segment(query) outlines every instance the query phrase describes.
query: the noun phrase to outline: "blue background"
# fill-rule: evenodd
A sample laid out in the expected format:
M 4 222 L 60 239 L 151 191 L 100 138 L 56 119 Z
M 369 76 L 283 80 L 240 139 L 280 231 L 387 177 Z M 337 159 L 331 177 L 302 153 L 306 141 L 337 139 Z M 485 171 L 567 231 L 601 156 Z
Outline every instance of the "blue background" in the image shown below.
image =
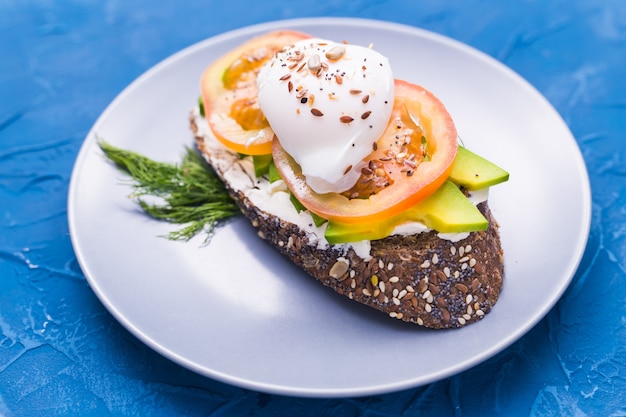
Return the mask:
M 62 415 L 351 416 L 439 415 L 489 416 L 626 416 L 626 2 L 622 0 L 486 1 L 368 1 L 320 0 L 305 2 L 283 2 L 276 0 L 185 1 L 109 0 L 3 0 L 0 4 L 0 416 Z M 213 35 L 247 25 L 274 20 L 315 16 L 341 16 L 374 18 L 407 24 L 440 33 L 468 44 L 496 58 L 526 78 L 554 105 L 574 134 L 587 164 L 593 193 L 593 218 L 587 250 L 574 280 L 556 307 L 529 333 L 497 356 L 460 374 L 426 386 L 386 395 L 345 399 L 310 399 L 283 397 L 245 390 L 198 376 L 151 351 L 114 320 L 91 291 L 77 263 L 70 241 L 67 220 L 67 193 L 74 160 L 91 125 L 114 97 L 139 75 L 174 52 Z

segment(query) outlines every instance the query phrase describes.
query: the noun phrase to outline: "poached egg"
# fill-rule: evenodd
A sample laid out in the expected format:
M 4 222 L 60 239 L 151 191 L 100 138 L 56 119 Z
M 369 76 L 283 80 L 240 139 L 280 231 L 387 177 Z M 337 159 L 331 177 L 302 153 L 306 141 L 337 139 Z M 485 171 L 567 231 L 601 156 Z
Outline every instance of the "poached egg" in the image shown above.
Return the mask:
M 314 38 L 301 41 L 276 53 L 261 69 L 257 77 L 258 99 L 260 107 L 285 151 L 299 164 L 309 186 L 317 193 L 342 192 L 350 189 L 357 181 L 365 164 L 363 159 L 372 152 L 375 143 L 384 131 L 391 116 L 394 97 L 394 79 L 388 59 L 371 48 Z

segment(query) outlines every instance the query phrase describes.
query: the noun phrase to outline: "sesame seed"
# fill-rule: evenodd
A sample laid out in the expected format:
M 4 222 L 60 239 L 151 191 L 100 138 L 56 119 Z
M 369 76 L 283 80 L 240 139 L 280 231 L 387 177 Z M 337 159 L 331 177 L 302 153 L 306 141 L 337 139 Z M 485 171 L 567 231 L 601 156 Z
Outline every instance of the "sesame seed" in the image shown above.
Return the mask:
M 389 282 L 393 283 L 397 283 L 399 281 L 399 277 L 397 276 L 391 276 L 393 277 L 389 278 Z
M 384 281 L 380 281 L 378 284 L 380 291 L 384 293 L 386 289 L 386 286 Z
M 433 254 L 432 258 L 432 262 L 433 264 L 437 264 L 439 261 L 438 255 L 436 254 L 437 253 Z
M 398 298 L 394 297 L 392 297 L 392 300 L 393 304 L 398 305 L 400 305 L 400 300 Z
M 473 296 L 470 294 L 469 293 L 466 297 L 465 302 L 466 300 L 466 304 L 471 304 L 473 301 Z
M 418 325 L 423 326 L 423 321 L 422 319 L 418 317 L 416 321 Z
M 444 267 L 443 271 L 445 276 L 448 278 L 452 275 L 451 274 L 449 267 Z
M 470 259 L 469 258 L 468 256 L 466 256 L 462 257 L 460 260 L 459 258 L 459 262 L 466 262 Z
M 468 244 L 465 248 L 465 252 L 467 253 L 471 252 L 472 248 L 472 246 Z
M 465 320 L 469 321 L 471 318 L 472 317 L 468 314 L 464 314 L 463 317 Z
M 460 317 L 456 320 L 458 320 L 459 324 L 464 325 L 466 324 L 466 320 L 462 317 Z
M 428 290 L 426 290 L 421 298 L 426 299 L 430 296 L 432 296 L 431 292 Z
M 454 255 L 456 254 L 456 248 L 455 246 L 451 246 L 450 249 L 451 254 Z
M 406 289 L 402 289 L 404 290 L 400 291 L 397 297 L 399 299 L 401 299 L 405 297 L 407 293 L 407 290 Z
M 430 267 L 430 261 L 427 260 L 423 262 L 420 266 L 422 268 L 426 268 Z
M 469 262 L 469 266 L 472 267 L 474 267 L 475 266 L 477 261 L 476 260 L 475 258 L 471 258 Z
M 425 304 L 425 308 L 424 306 L 426 312 L 430 313 L 432 310 L 432 306 L 429 304 Z
M 476 313 L 476 315 L 480 317 L 484 316 L 485 313 L 481 310 L 477 310 Z

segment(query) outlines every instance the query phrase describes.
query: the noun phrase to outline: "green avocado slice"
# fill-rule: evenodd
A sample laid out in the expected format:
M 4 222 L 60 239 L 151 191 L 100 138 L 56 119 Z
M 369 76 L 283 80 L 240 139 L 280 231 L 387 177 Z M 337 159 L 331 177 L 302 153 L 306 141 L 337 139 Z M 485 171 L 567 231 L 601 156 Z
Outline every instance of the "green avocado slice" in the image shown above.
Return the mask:
M 457 155 L 448 179 L 458 185 L 470 190 L 477 190 L 486 188 L 509 180 L 509 173 L 495 164 L 459 145 Z
M 344 224 L 333 221 L 329 221 L 325 232 L 325 236 L 329 243 L 333 244 L 381 239 L 388 236 L 393 230 L 397 226 L 410 221 L 417 221 L 422 223 L 427 227 L 442 233 L 454 233 L 486 230 L 488 226 L 488 221 L 477 208 L 460 190 L 452 181 L 446 181 L 440 188 L 431 195 L 406 211 L 381 222 L 360 224 Z
M 264 155 L 253 155 L 252 158 L 255 171 L 255 175 L 257 178 L 262 176 L 268 173 L 270 168 L 270 165 L 273 164 L 273 159 L 271 154 L 266 154 Z

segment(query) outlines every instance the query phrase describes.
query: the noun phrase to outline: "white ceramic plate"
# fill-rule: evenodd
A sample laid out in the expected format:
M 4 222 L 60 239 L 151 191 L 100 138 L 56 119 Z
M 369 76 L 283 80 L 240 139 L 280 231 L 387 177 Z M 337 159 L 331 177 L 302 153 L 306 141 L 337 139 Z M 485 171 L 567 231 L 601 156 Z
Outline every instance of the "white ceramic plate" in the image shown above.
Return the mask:
M 125 89 L 103 113 L 90 132 L 75 164 L 69 196 L 69 220 L 75 252 L 89 283 L 106 308 L 138 338 L 163 355 L 199 373 L 224 382 L 265 392 L 306 396 L 353 396 L 388 392 L 429 383 L 467 369 L 496 354 L 522 336 L 549 311 L 569 284 L 585 248 L 590 222 L 590 191 L 586 169 L 575 140 L 558 114 L 540 94 L 516 74 L 489 57 L 455 41 L 415 28 L 369 20 L 323 18 L 274 22 L 230 32 L 189 47 L 155 66 Z M 193 144 L 186 117 L 199 96 L 199 77 L 209 62 L 254 35 L 278 28 L 294 28 L 317 36 L 366 45 L 371 43 L 392 62 L 396 77 L 419 83 L 433 91 L 449 108 L 465 145 L 509 170 L 511 181 L 492 190 L 489 202 L 500 224 L 505 255 L 506 279 L 499 303 L 482 321 L 459 330 L 430 331 L 392 319 L 335 294 L 301 272 L 260 239 L 243 218 L 224 225 L 206 247 L 199 239 L 184 243 L 158 238 L 175 227 L 147 218 L 128 197 L 130 191 L 123 176 L 103 158 L 95 142 L 96 135 L 119 147 L 135 150 L 157 160 L 178 162 L 186 146 Z

